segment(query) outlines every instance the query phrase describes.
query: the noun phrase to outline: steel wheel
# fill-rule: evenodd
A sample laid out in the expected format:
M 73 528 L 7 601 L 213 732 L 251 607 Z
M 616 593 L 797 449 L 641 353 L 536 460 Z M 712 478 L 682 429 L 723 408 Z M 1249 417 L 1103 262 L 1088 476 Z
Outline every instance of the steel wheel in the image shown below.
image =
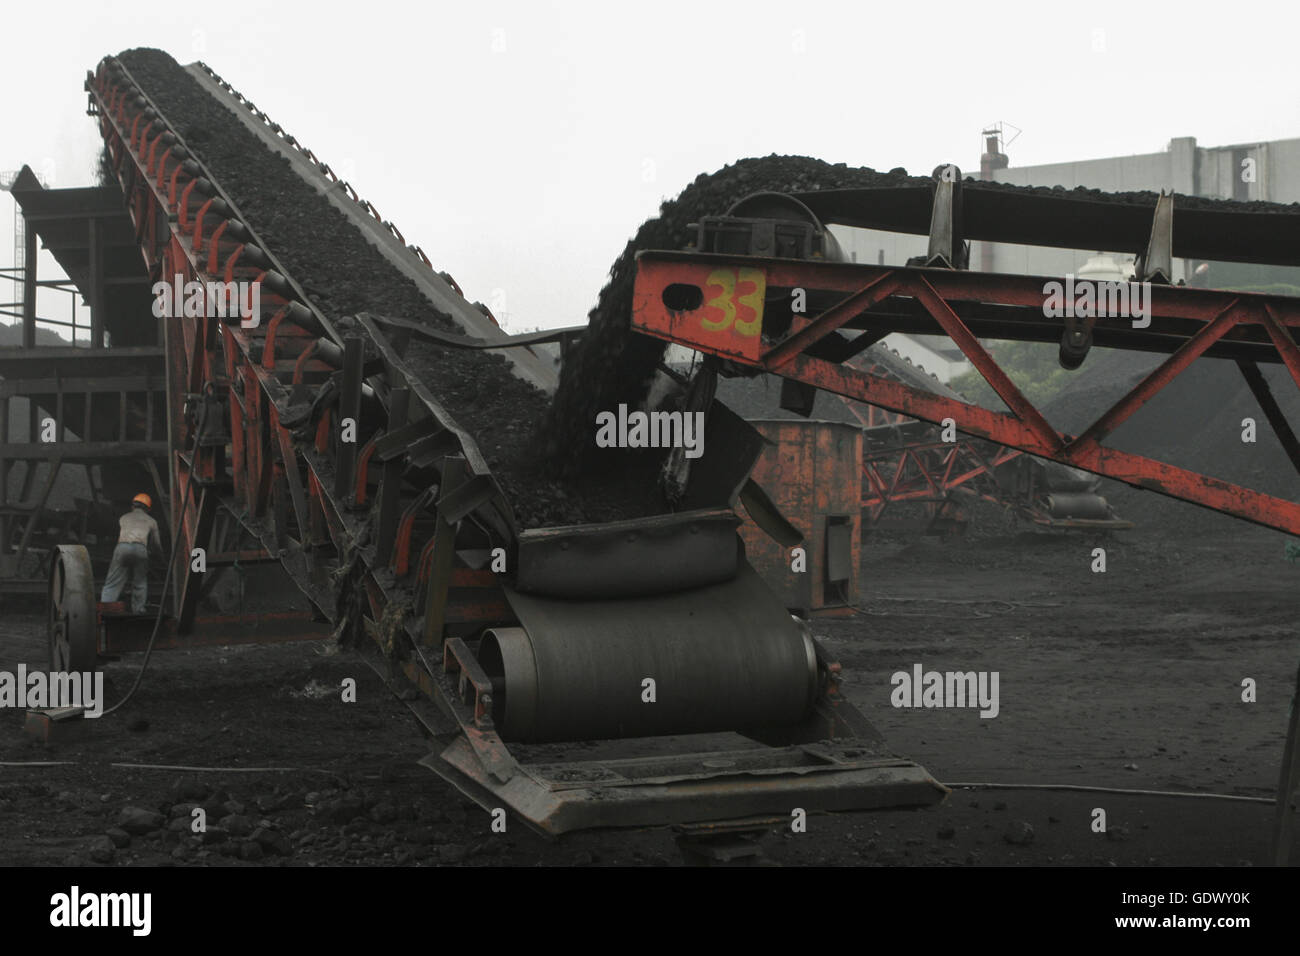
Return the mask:
M 48 630 L 51 672 L 90 672 L 95 670 L 97 659 L 97 628 L 95 586 L 92 566 L 86 548 L 79 545 L 59 545 L 53 557 L 48 594 Z

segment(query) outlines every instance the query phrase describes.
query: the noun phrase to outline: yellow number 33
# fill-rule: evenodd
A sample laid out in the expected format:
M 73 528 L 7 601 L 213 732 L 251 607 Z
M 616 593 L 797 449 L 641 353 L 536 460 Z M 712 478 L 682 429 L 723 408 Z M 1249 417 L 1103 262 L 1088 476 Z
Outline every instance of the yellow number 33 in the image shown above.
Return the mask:
M 711 272 L 706 281 L 707 291 L 718 290 L 704 302 L 705 315 L 701 319 L 703 329 L 712 332 L 720 332 L 734 327 L 736 333 L 743 336 L 755 336 L 761 331 L 765 289 L 765 274 L 761 269 L 747 268 L 719 269 Z

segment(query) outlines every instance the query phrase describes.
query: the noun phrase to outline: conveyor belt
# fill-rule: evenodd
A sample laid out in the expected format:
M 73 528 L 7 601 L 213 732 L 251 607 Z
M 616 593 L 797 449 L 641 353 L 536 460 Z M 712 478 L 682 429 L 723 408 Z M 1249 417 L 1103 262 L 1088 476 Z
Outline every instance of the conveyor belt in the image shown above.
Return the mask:
M 441 708 L 430 729 L 446 747 L 430 764 L 487 807 L 508 806 L 542 829 L 726 820 L 787 806 L 796 795 L 809 810 L 929 804 L 945 793 L 919 766 L 884 753 L 877 734 L 839 693 L 838 667 L 769 592 L 739 554 L 732 513 L 696 510 L 665 517 L 520 534 L 495 473 L 516 466 L 535 434 L 528 417 L 545 396 L 512 373 L 504 359 L 444 338 L 459 331 L 386 257 L 366 248 L 365 232 L 270 152 L 253 132 L 168 58 L 150 50 L 106 60 L 87 85 L 147 263 L 170 275 L 262 281 L 274 316 L 247 326 L 199 309 L 165 323 L 172 457 L 183 517 L 177 555 L 208 544 L 213 514 L 220 503 L 240 520 L 345 640 L 366 636 Z M 599 786 L 553 794 L 555 779 L 576 779 L 561 766 L 536 773 L 510 741 L 722 731 L 747 735 L 734 752 L 630 758 L 607 772 L 627 782 L 616 805 Z M 708 443 L 728 451 L 721 470 L 697 469 L 726 498 L 743 484 L 754 450 L 719 438 Z M 182 640 L 194 626 L 192 603 L 205 573 L 182 560 L 175 632 Z M 527 649 L 536 671 L 509 667 L 488 635 L 513 635 L 512 650 Z M 594 671 L 585 667 L 617 622 L 620 644 Z M 717 648 L 700 642 L 740 610 L 744 619 Z M 853 761 L 817 756 L 810 745 L 834 737 Z M 399 338 L 420 320 L 435 326 L 434 344 Z M 645 711 L 645 692 L 657 682 L 662 708 Z M 535 702 L 522 722 L 513 710 L 531 689 Z M 640 557 L 666 553 L 683 559 L 646 564 Z M 405 321 L 381 326 L 371 312 Z M 599 587 L 599 608 L 583 602 Z M 504 665 L 492 671 L 494 645 Z
M 1141 253 L 1148 243 L 1157 196 L 1150 193 L 1110 195 L 1084 189 L 1071 192 L 970 181 L 963 184 L 962 238 L 1051 247 Z M 1300 206 L 1253 202 L 1247 204 L 1175 194 L 1172 253 L 1175 257 L 1279 265 L 1300 265 Z M 925 185 L 895 188 L 837 190 L 797 193 L 798 197 L 826 223 L 922 235 L 930 232 L 933 187 Z

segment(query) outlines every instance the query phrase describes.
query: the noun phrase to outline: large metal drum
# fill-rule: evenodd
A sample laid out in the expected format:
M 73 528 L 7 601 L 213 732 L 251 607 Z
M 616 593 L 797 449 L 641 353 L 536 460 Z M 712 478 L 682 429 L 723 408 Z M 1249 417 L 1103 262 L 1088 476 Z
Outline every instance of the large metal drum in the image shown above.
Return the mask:
M 1052 518 L 1061 519 L 1079 519 L 1104 520 L 1114 517 L 1105 499 L 1093 493 L 1052 492 L 1045 497 L 1045 503 Z
M 503 738 L 524 741 L 549 741 L 652 736 L 795 725 L 811 711 L 818 687 L 817 661 L 811 640 L 749 565 L 742 561 L 739 574 L 731 581 L 668 595 L 605 601 L 564 601 L 506 592 L 522 626 L 487 631 L 481 643 L 478 659 L 493 681 L 494 717 Z
M 95 670 L 98 658 L 95 583 L 91 562 L 86 547 L 78 545 L 59 545 L 53 554 L 48 592 L 47 632 L 49 645 L 49 664 L 51 672 L 89 672 Z

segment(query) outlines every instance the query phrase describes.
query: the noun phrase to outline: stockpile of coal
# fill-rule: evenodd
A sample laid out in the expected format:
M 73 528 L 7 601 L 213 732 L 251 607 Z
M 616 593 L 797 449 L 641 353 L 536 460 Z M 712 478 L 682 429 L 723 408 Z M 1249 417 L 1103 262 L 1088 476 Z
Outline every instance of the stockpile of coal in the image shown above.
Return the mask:
M 1293 501 L 1300 500 L 1300 477 L 1270 426 L 1234 361 L 1201 358 L 1102 442 L 1107 446 L 1152 458 Z M 1072 382 L 1043 408 L 1048 420 L 1061 431 L 1078 434 L 1143 379 L 1166 356 L 1095 348 Z M 1173 532 L 1224 527 L 1213 513 L 1145 490 L 1109 483 L 1102 490 L 1122 515 L 1144 527 L 1157 526 Z M 1300 394 L 1283 365 L 1260 365 L 1275 398 L 1291 423 L 1300 422 Z M 1243 442 L 1243 419 L 1255 421 L 1255 442 Z
M 645 249 L 682 249 L 695 237 L 690 225 L 709 215 L 720 215 L 741 198 L 762 191 L 787 193 L 819 190 L 917 185 L 929 181 L 908 176 L 901 168 L 883 174 L 869 168 L 826 163 L 809 157 L 772 155 L 767 157 L 743 159 L 712 174 L 702 174 L 676 198 L 664 202 L 657 217 L 644 222 L 611 269 L 610 277 L 589 317 L 588 328 L 575 355 L 567 359 L 551 409 L 548 450 L 552 460 L 562 463 L 566 470 L 601 468 L 609 456 L 595 454 L 593 421 L 599 411 L 616 409 L 620 403 L 635 407 L 643 400 L 666 345 L 661 341 L 629 332 L 636 252 Z

